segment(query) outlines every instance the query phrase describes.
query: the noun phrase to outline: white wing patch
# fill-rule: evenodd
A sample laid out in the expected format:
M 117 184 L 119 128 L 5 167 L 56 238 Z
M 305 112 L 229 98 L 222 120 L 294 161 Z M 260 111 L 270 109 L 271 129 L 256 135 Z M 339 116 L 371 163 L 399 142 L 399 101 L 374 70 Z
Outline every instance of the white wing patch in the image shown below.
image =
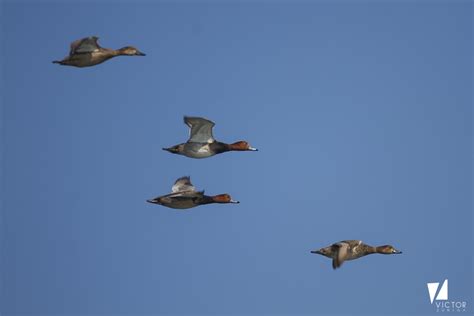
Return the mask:
M 205 146 L 200 147 L 198 151 L 198 153 L 208 153 L 210 152 L 210 148 L 209 145 L 205 145 Z

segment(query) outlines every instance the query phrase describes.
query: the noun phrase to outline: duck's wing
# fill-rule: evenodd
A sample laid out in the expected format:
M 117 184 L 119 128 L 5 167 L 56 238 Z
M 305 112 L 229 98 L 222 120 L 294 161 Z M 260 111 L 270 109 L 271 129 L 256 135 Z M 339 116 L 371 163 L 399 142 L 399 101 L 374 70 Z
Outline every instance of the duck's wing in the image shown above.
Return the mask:
M 212 132 L 213 126 L 214 128 L 215 123 L 209 120 L 203 118 L 197 117 L 190 117 L 184 116 L 184 123 L 190 127 L 190 137 L 188 142 L 205 143 L 211 143 L 215 141 Z
M 91 53 L 96 51 L 100 49 L 101 48 L 98 43 L 98 37 L 94 36 L 90 37 L 88 37 L 77 40 L 71 43 L 70 50 L 70 55 L 76 54 L 87 53 Z
M 336 269 L 340 267 L 347 258 L 348 254 L 349 246 L 349 244 L 345 242 L 338 242 L 340 243 L 333 244 L 332 247 L 334 251 L 334 255 L 332 263 L 333 269 Z
M 159 197 L 162 198 L 179 198 L 186 199 L 191 198 L 189 199 L 196 198 L 200 198 L 204 195 L 204 191 L 181 191 L 179 192 L 178 192 L 167 194 Z
M 351 247 L 355 247 L 363 243 L 362 242 L 361 240 L 343 240 L 345 241 L 341 241 L 338 243 L 343 243 L 347 244 Z
M 185 176 L 187 177 L 182 177 L 176 180 L 176 181 L 172 187 L 172 194 L 177 193 L 191 192 L 195 192 L 196 190 L 194 186 L 192 184 L 189 176 Z

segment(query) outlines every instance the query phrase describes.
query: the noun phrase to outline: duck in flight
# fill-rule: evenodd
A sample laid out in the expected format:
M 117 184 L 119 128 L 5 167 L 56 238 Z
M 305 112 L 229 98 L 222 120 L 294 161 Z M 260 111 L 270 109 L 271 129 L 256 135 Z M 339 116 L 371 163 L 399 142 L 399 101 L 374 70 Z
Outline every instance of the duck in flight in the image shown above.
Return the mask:
M 170 153 L 182 155 L 192 158 L 205 158 L 229 151 L 257 151 L 257 149 L 252 147 L 245 141 L 240 141 L 230 144 L 223 143 L 218 141 L 214 138 L 212 130 L 215 124 L 214 122 L 200 117 L 190 117 L 184 116 L 184 123 L 190 127 L 190 137 L 187 142 L 176 145 L 169 148 L 162 148 Z
M 132 46 L 127 46 L 116 50 L 107 48 L 102 48 L 98 43 L 98 37 L 94 36 L 78 39 L 72 43 L 71 42 L 69 55 L 62 60 L 53 61 L 53 62 L 61 65 L 79 67 L 90 67 L 104 62 L 116 56 L 145 56 L 145 54 L 141 52 L 136 48 Z
M 402 252 L 396 249 L 390 245 L 385 245 L 376 247 L 370 246 L 366 244 L 359 240 L 345 240 L 320 249 L 311 251 L 311 253 L 318 254 L 325 256 L 332 259 L 332 263 L 333 269 L 337 269 L 342 265 L 344 261 L 357 259 L 364 256 L 375 253 L 391 255 L 389 254 L 401 254 Z
M 233 200 L 229 194 L 221 194 L 213 196 L 208 196 L 204 194 L 204 191 L 196 191 L 196 188 L 192 184 L 189 177 L 182 177 L 177 179 L 172 188 L 172 193 L 147 200 L 150 203 L 157 204 L 176 209 L 186 209 L 195 207 L 201 205 L 216 203 L 240 203 L 238 201 Z

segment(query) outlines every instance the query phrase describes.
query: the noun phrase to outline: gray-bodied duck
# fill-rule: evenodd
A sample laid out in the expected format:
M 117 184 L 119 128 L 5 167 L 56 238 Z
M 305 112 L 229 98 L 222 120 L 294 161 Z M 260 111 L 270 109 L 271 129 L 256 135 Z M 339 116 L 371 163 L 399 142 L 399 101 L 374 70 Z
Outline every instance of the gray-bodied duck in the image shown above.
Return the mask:
M 345 240 L 317 250 L 311 251 L 311 253 L 319 254 L 327 257 L 332 259 L 332 263 L 333 269 L 337 269 L 342 265 L 344 261 L 357 259 L 364 256 L 375 253 L 388 255 L 393 254 L 401 254 L 402 252 L 389 245 L 378 246 L 376 247 L 365 244 L 360 240 Z
M 183 143 L 167 148 L 162 149 L 174 154 L 177 154 L 192 158 L 205 158 L 229 151 L 257 151 L 257 149 L 252 147 L 245 141 L 240 141 L 230 144 L 217 141 L 214 137 L 212 131 L 215 123 L 207 119 L 199 117 L 190 117 L 184 116 L 184 123 L 190 127 L 190 137 L 186 143 Z
M 92 36 L 77 40 L 71 43 L 69 55 L 62 60 L 52 62 L 62 65 L 78 67 L 88 67 L 100 64 L 116 56 L 145 56 L 145 54 L 132 46 L 127 46 L 116 50 L 102 47 L 98 44 L 98 37 Z
M 150 203 L 157 204 L 176 209 L 187 209 L 202 205 L 216 203 L 240 203 L 238 201 L 233 200 L 229 194 L 221 194 L 213 196 L 208 196 L 204 194 L 204 191 L 196 191 L 196 189 L 191 182 L 190 177 L 182 177 L 177 179 L 172 188 L 172 193 L 147 200 Z

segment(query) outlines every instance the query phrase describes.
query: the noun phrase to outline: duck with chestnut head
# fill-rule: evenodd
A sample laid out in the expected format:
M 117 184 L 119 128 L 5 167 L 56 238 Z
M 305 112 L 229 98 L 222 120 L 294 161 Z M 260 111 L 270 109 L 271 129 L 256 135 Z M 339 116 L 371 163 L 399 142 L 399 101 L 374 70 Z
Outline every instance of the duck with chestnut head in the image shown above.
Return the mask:
M 145 54 L 141 52 L 136 48 L 132 46 L 127 46 L 116 50 L 102 47 L 98 44 L 98 36 L 92 36 L 77 40 L 72 43 L 71 42 L 69 55 L 62 60 L 53 61 L 53 62 L 61 65 L 79 67 L 88 67 L 100 64 L 116 56 L 145 56 Z
M 311 251 L 311 253 L 318 254 L 325 256 L 332 259 L 332 263 L 333 269 L 339 268 L 343 263 L 345 261 L 357 259 L 364 256 L 375 253 L 388 255 L 393 254 L 401 254 L 402 252 L 389 245 L 378 246 L 376 247 L 368 245 L 364 243 L 360 240 L 345 240 L 320 249 Z
M 177 179 L 172 188 L 172 193 L 147 200 L 147 202 L 154 204 L 162 205 L 166 207 L 177 209 L 189 209 L 201 205 L 217 203 L 222 204 L 232 203 L 236 204 L 240 202 L 233 200 L 229 194 L 222 194 L 211 196 L 205 195 L 203 191 L 196 191 L 196 188 L 192 184 L 189 177 L 182 177 Z
M 171 153 L 181 155 L 192 158 L 205 158 L 229 151 L 257 151 L 257 149 L 252 147 L 245 141 L 240 141 L 230 144 L 217 141 L 213 136 L 212 130 L 215 124 L 214 122 L 200 117 L 190 117 L 184 116 L 184 123 L 190 127 L 190 137 L 186 143 L 182 143 L 168 148 L 162 148 Z

